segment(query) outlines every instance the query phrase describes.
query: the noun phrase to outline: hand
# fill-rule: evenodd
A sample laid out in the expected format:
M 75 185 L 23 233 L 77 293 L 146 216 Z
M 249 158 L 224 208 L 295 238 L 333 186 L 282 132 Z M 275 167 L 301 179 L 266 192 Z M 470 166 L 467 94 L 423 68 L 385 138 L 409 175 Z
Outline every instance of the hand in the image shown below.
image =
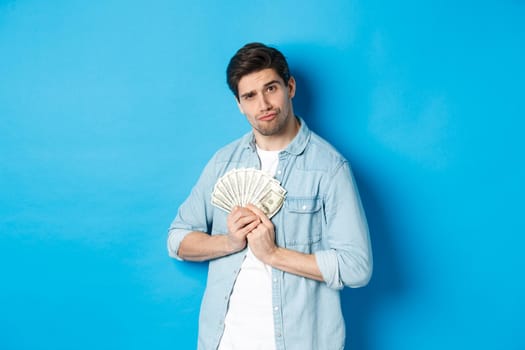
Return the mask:
M 233 253 L 239 251 L 245 248 L 247 243 L 247 235 L 260 224 L 260 219 L 254 212 L 246 208 L 236 206 L 227 217 L 228 239 L 228 243 Z
M 248 204 L 246 208 L 253 212 L 259 218 L 259 223 L 251 232 L 247 234 L 247 238 L 248 244 L 255 256 L 263 262 L 270 265 L 271 258 L 278 248 L 275 243 L 275 232 L 273 223 L 269 219 L 261 210 L 252 204 Z

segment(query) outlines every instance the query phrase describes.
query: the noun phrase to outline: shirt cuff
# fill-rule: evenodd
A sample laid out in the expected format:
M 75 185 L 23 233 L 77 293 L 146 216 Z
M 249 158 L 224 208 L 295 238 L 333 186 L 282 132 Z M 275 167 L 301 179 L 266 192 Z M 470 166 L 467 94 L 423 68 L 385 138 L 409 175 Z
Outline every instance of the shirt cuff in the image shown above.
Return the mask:
M 336 250 L 329 250 L 319 251 L 315 253 L 316 260 L 324 280 L 328 287 L 334 289 L 343 289 L 344 285 L 340 278 L 339 269 L 339 265 Z
M 168 252 L 170 257 L 174 258 L 180 261 L 184 260 L 177 254 L 179 249 L 180 244 L 185 236 L 189 233 L 191 232 L 191 230 L 177 229 L 171 229 L 169 232 L 167 243 Z

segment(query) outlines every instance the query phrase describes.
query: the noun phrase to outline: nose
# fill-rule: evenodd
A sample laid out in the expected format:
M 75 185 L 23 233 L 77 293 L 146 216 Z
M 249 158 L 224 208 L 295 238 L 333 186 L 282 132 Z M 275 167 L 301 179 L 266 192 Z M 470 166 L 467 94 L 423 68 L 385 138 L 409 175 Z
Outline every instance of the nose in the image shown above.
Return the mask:
M 264 94 L 260 94 L 259 103 L 259 107 L 260 111 L 267 111 L 272 109 L 272 106 L 270 102 Z

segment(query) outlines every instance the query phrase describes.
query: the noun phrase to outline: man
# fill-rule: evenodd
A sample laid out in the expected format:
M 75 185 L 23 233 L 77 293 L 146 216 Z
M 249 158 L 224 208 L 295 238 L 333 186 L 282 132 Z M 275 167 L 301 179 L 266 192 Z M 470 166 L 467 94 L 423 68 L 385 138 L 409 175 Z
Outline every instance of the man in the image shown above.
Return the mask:
M 259 43 L 244 45 L 232 58 L 227 69 L 227 80 L 240 110 L 252 127 L 252 131 L 218 151 L 209 162 L 187 200 L 182 204 L 169 230 L 168 247 L 170 256 L 182 260 L 209 261 L 208 279 L 200 313 L 198 348 L 204 350 L 251 349 L 324 350 L 344 348 L 345 328 L 340 305 L 339 290 L 345 286 L 358 287 L 366 285 L 371 277 L 372 261 L 367 224 L 348 162 L 328 143 L 309 130 L 305 122 L 294 114 L 292 102 L 297 87 L 282 52 Z M 211 199 L 216 182 L 231 169 L 258 168 L 275 177 L 286 191 L 283 207 L 270 219 L 257 205 L 236 206 L 229 213 L 214 206 Z

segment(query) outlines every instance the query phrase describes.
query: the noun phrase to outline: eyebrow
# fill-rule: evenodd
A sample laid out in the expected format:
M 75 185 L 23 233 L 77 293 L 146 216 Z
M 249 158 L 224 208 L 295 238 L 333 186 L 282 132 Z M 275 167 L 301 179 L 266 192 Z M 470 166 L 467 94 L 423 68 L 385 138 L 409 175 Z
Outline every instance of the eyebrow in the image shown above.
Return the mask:
M 263 87 L 265 88 L 271 85 L 276 84 L 281 84 L 280 81 L 275 79 L 276 80 L 273 80 L 264 84 Z M 239 96 L 243 98 L 253 94 L 255 91 L 256 90 L 251 90 Z
M 265 84 L 264 83 L 264 87 L 265 87 L 275 84 L 280 84 L 280 81 L 278 80 L 273 80 L 269 82 Z

